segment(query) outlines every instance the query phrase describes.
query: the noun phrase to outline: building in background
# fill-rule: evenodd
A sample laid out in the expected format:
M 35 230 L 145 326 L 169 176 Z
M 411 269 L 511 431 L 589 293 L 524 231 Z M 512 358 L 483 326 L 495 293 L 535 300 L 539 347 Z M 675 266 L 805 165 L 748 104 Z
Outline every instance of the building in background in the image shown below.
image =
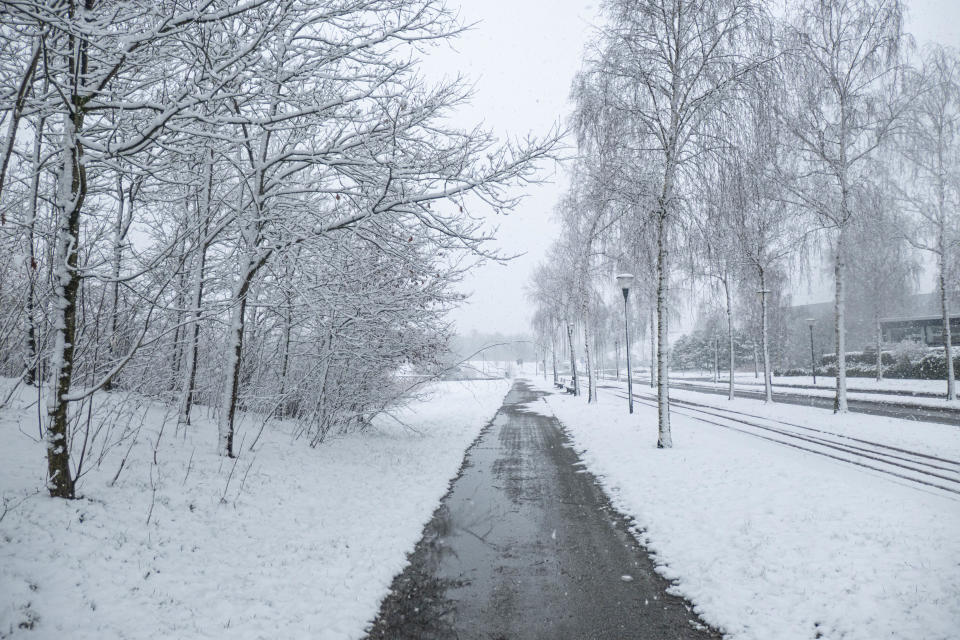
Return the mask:
M 894 344 L 905 341 L 922 343 L 928 346 L 942 346 L 944 342 L 944 336 L 942 316 L 938 314 L 934 315 L 882 318 L 880 322 L 882 331 L 882 340 L 884 344 Z M 960 314 L 950 316 L 951 344 L 960 344 Z

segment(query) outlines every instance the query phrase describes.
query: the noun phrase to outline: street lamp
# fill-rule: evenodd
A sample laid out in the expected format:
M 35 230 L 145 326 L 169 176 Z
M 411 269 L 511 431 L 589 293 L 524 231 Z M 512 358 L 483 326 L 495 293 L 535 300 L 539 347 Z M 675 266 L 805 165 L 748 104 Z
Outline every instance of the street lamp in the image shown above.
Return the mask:
M 575 327 L 575 323 L 568 323 L 567 327 L 568 333 L 568 339 L 570 351 L 572 382 L 575 396 L 579 396 L 579 382 L 577 378 L 576 364 L 576 360 L 573 337 Z
M 634 279 L 634 275 L 627 273 L 616 275 L 616 281 L 622 292 L 624 300 L 625 340 L 625 346 L 627 373 L 628 391 L 629 411 L 632 415 L 634 407 L 632 389 L 632 373 L 630 359 L 630 351 L 629 330 L 628 307 L 627 305 L 630 287 Z
M 813 384 L 816 385 L 816 365 L 814 345 L 813 329 L 816 321 L 815 318 L 807 318 L 807 322 L 809 327 L 810 337 L 811 361 L 811 365 L 813 380 Z

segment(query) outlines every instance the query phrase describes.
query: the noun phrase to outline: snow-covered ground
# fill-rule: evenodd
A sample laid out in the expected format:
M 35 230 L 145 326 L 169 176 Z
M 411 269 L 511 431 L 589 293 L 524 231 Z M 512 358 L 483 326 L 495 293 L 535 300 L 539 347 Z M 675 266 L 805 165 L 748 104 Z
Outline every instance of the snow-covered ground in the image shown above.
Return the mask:
M 945 398 L 946 381 L 922 380 L 884 380 L 879 383 L 870 378 L 848 378 L 848 398 L 876 402 L 901 404 L 922 407 L 955 407 L 960 410 L 960 399 L 949 403 Z M 835 378 L 823 378 L 818 375 L 816 388 L 812 388 L 812 377 L 773 377 L 773 391 L 777 392 L 824 397 L 835 397 Z M 703 376 L 708 374 L 689 372 L 671 372 L 671 379 L 703 387 L 727 389 L 726 379 L 716 383 L 711 380 L 703 380 Z M 763 387 L 762 378 L 758 381 L 750 374 L 736 374 L 735 379 L 735 390 L 761 391 Z M 907 392 L 936 393 L 941 397 L 917 397 L 903 394 Z M 648 379 L 643 378 L 634 382 L 648 383 Z
M 142 427 L 117 483 L 111 484 L 130 442 L 111 450 L 100 463 L 88 458 L 75 502 L 45 498 L 43 446 L 36 441 L 36 405 L 23 395 L 0 413 L 0 493 L 7 511 L 0 522 L 0 637 L 95 639 L 130 638 L 292 638 L 335 639 L 360 637 L 417 540 L 461 463 L 464 451 L 501 405 L 509 380 L 436 383 L 429 401 L 418 402 L 397 414 L 406 426 L 384 417 L 369 432 L 332 439 L 315 450 L 291 437 L 288 426 L 267 427 L 252 454 L 248 449 L 260 424 L 251 418 L 237 435 L 246 442 L 235 467 L 215 454 L 216 430 L 211 420 L 200 418 L 187 434 L 175 435 L 169 413 L 150 403 L 128 403 L 121 423 Z
M 702 617 L 737 640 L 875 639 L 934 640 L 957 639 L 960 622 L 960 503 L 955 495 L 908 485 L 895 478 L 673 414 L 674 449 L 656 450 L 656 409 L 637 404 L 635 415 L 626 414 L 626 400 L 601 391 L 600 403 L 589 407 L 583 399 L 555 393 L 530 408 L 558 415 L 590 469 L 598 475 L 617 507 L 636 518 L 641 540 L 652 550 L 663 574 L 676 582 L 675 590 L 691 600 Z M 834 416 L 830 411 L 794 406 L 765 407 L 759 401 L 714 399 L 713 404 L 923 451 L 960 460 L 960 428 L 859 415 Z M 710 397 L 689 391 L 689 397 L 701 402 Z
M 872 377 L 847 377 L 848 390 L 887 391 L 893 393 L 916 392 L 946 395 L 946 380 L 884 379 L 878 382 Z M 811 376 L 773 376 L 774 387 L 814 387 L 813 380 Z M 762 374 L 758 379 L 752 372 L 737 372 L 735 376 L 735 385 L 751 389 L 763 386 Z M 712 378 L 712 372 L 671 372 L 671 377 L 680 378 Z M 836 388 L 836 378 L 818 375 L 815 387 L 832 390 Z M 722 372 L 720 386 L 726 386 L 726 375 Z

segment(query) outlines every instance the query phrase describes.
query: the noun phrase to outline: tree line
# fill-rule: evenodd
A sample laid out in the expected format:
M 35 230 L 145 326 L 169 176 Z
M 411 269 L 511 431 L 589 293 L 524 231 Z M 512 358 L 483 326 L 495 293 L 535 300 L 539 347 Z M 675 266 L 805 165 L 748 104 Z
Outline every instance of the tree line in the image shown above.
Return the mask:
M 176 413 L 178 428 L 189 428 L 198 405 L 215 408 L 221 455 L 236 456 L 235 426 L 241 410 L 298 420 L 299 430 L 315 446 L 331 431 L 361 429 L 407 392 L 399 370 L 436 367 L 451 335 L 444 313 L 461 299 L 453 287 L 470 263 L 496 256 L 485 247 L 489 236 L 475 211 L 511 209 L 516 187 L 535 179 L 536 161 L 551 154 L 557 135 L 502 144 L 483 129 L 459 130 L 446 122 L 451 110 L 468 98 L 469 88 L 459 79 L 429 82 L 418 71 L 418 58 L 429 48 L 455 37 L 465 28 L 441 0 L 57 0 L 11 0 L 0 5 L 0 242 L 0 373 L 37 388 L 43 404 L 37 426 L 47 445 L 48 485 L 51 496 L 74 498 L 78 464 L 98 429 L 88 418 L 96 391 L 131 392 L 161 399 Z
M 582 341 L 588 402 L 594 399 L 593 333 L 604 330 L 594 319 L 623 302 L 613 284 L 614 273 L 629 272 L 637 276 L 630 294 L 632 324 L 649 335 L 659 408 L 658 447 L 670 447 L 668 327 L 690 298 L 718 310 L 725 326 L 723 367 L 729 371 L 728 398 L 733 399 L 738 331 L 756 332 L 767 402 L 771 400 L 770 315 L 788 299 L 790 284 L 825 256 L 832 263 L 834 344 L 837 357 L 835 412 L 846 412 L 846 328 L 850 278 L 855 277 L 875 324 L 879 366 L 880 317 L 916 280 L 923 251 L 935 259 L 941 313 L 945 330 L 947 399 L 956 399 L 949 327 L 950 293 L 957 289 L 958 209 L 960 202 L 960 57 L 954 48 L 933 44 L 918 50 L 904 28 L 905 8 L 901 0 L 800 0 L 778 14 L 756 0 L 608 0 L 601 5 L 602 20 L 573 84 L 571 128 L 578 142 L 569 188 L 556 210 L 563 232 L 530 284 L 538 341 L 549 350 L 562 338 L 574 349 L 573 324 Z

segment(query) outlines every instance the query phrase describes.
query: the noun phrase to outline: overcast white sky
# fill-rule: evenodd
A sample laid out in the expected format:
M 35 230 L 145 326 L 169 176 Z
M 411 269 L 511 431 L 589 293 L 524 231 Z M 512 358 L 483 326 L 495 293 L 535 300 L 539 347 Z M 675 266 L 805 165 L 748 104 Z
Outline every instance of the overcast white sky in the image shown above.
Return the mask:
M 461 0 L 460 11 L 464 22 L 478 24 L 454 43 L 455 50 L 445 45 L 431 51 L 424 63 L 427 74 L 462 74 L 475 83 L 476 93 L 473 103 L 459 111 L 456 122 L 465 128 L 481 122 L 503 137 L 546 133 L 554 123 L 566 119 L 570 82 L 578 67 L 600 3 L 571 0 Z M 531 313 L 523 291 L 536 264 L 541 261 L 558 230 L 553 220 L 553 208 L 564 189 L 564 177 L 561 168 L 550 165 L 543 170 L 552 175 L 553 183 L 531 187 L 515 213 L 490 220 L 500 225 L 496 245 L 506 254 L 525 254 L 505 265 L 489 264 L 476 269 L 463 284 L 463 290 L 471 294 L 470 301 L 452 315 L 462 333 L 477 331 L 527 332 Z M 932 40 L 960 47 L 960 0 L 908 0 L 909 13 L 907 27 L 920 44 Z M 827 297 L 816 290 L 798 293 L 798 298 Z M 459 0 L 450 0 L 450 6 L 456 6 Z

